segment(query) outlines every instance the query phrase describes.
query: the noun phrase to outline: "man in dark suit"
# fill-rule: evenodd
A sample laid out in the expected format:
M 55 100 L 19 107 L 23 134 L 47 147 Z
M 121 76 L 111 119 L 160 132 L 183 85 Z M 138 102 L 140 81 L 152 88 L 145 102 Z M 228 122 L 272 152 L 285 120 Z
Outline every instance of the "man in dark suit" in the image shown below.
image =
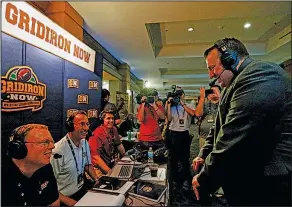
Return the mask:
M 281 67 L 273 63 L 252 60 L 245 47 L 239 40 L 232 38 L 226 38 L 216 42 L 212 47 L 205 51 L 204 55 L 209 72 L 210 78 L 215 78 L 224 88 L 219 105 L 215 123 L 211 129 L 200 154 L 205 161 L 204 166 L 200 173 L 193 178 L 193 188 L 198 200 L 202 200 L 221 186 L 223 189 L 228 202 L 231 206 L 238 205 L 278 205 L 291 205 L 291 102 L 291 81 Z

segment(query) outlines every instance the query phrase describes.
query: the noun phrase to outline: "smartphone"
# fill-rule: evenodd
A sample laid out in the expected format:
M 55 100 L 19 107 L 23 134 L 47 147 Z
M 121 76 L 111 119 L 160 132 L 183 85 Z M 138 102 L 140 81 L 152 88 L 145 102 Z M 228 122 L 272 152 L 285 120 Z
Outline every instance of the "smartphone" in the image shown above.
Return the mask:
M 206 89 L 205 92 L 205 96 L 207 96 L 211 94 L 213 94 L 213 90 L 211 89 Z
M 148 96 L 147 99 L 147 103 L 152 104 L 154 103 L 154 96 Z

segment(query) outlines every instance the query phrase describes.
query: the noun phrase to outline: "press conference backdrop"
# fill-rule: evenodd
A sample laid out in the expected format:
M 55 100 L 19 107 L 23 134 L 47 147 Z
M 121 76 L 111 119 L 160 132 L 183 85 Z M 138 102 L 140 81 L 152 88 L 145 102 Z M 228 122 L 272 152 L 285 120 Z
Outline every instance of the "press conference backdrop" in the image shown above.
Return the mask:
M 101 78 L 95 74 L 102 74 L 102 56 L 97 53 L 96 55 L 95 70 L 93 73 L 59 57 L 19 40 L 4 33 L 2 33 L 2 51 L 1 76 L 4 76 L 9 69 L 15 66 L 27 66 L 31 67 L 41 83 L 46 84 L 47 90 L 47 96 L 42 109 L 38 111 L 27 110 L 12 112 L 5 112 L 1 111 L 1 128 L 2 156 L 6 152 L 8 137 L 13 129 L 21 125 L 31 123 L 38 123 L 47 125 L 55 141 L 57 141 L 65 135 L 66 131 L 64 125 L 67 113 L 67 109 L 81 109 L 85 110 L 92 109 L 100 109 L 101 89 Z M 67 78 L 78 79 L 79 81 L 79 88 L 67 88 Z M 88 94 L 88 104 L 77 104 L 77 98 L 78 94 Z M 88 89 L 88 80 L 93 81 L 97 81 L 100 87 L 97 89 Z

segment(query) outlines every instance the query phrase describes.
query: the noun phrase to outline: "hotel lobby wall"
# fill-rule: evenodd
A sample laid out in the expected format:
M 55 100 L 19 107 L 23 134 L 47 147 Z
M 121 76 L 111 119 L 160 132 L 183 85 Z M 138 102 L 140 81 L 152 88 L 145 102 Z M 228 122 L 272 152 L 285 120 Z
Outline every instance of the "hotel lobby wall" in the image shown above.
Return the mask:
M 21 111 L 7 112 L 1 111 L 1 127 L 2 155 L 5 154 L 8 141 L 8 137 L 13 129 L 21 125 L 31 123 L 38 123 L 47 125 L 55 141 L 57 141 L 65 135 L 64 123 L 67 115 L 67 109 L 98 109 L 100 105 L 101 90 L 88 90 L 88 81 L 91 80 L 97 81 L 101 87 L 101 78 L 94 73 L 102 71 L 102 57 L 96 53 L 95 72 L 91 72 L 81 67 L 71 63 L 57 56 L 3 33 L 2 34 L 2 50 L 1 75 L 4 76 L 11 67 L 18 66 L 30 66 L 38 78 L 39 82 L 46 84 L 46 99 L 43 104 L 43 108 L 37 111 L 33 111 L 30 109 Z M 79 79 L 80 84 L 79 88 L 67 88 L 67 78 L 74 78 Z M 83 94 L 87 94 L 89 98 L 88 104 L 77 104 L 77 96 L 82 93 Z
M 119 92 L 121 87 L 120 84 L 121 86 L 121 81 L 119 80 L 110 80 L 109 83 L 109 90 L 111 94 L 110 100 L 111 101 L 109 102 L 116 103 L 117 99 L 116 101 L 116 93 L 118 90 Z

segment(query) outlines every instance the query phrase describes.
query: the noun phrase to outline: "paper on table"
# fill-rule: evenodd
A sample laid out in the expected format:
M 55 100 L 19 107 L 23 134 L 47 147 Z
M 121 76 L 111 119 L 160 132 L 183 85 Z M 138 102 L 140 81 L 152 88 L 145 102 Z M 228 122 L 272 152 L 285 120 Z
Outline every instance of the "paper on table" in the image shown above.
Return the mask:
M 74 205 L 77 206 L 122 206 L 125 200 L 125 196 L 123 194 L 115 195 L 93 192 L 89 191 Z

